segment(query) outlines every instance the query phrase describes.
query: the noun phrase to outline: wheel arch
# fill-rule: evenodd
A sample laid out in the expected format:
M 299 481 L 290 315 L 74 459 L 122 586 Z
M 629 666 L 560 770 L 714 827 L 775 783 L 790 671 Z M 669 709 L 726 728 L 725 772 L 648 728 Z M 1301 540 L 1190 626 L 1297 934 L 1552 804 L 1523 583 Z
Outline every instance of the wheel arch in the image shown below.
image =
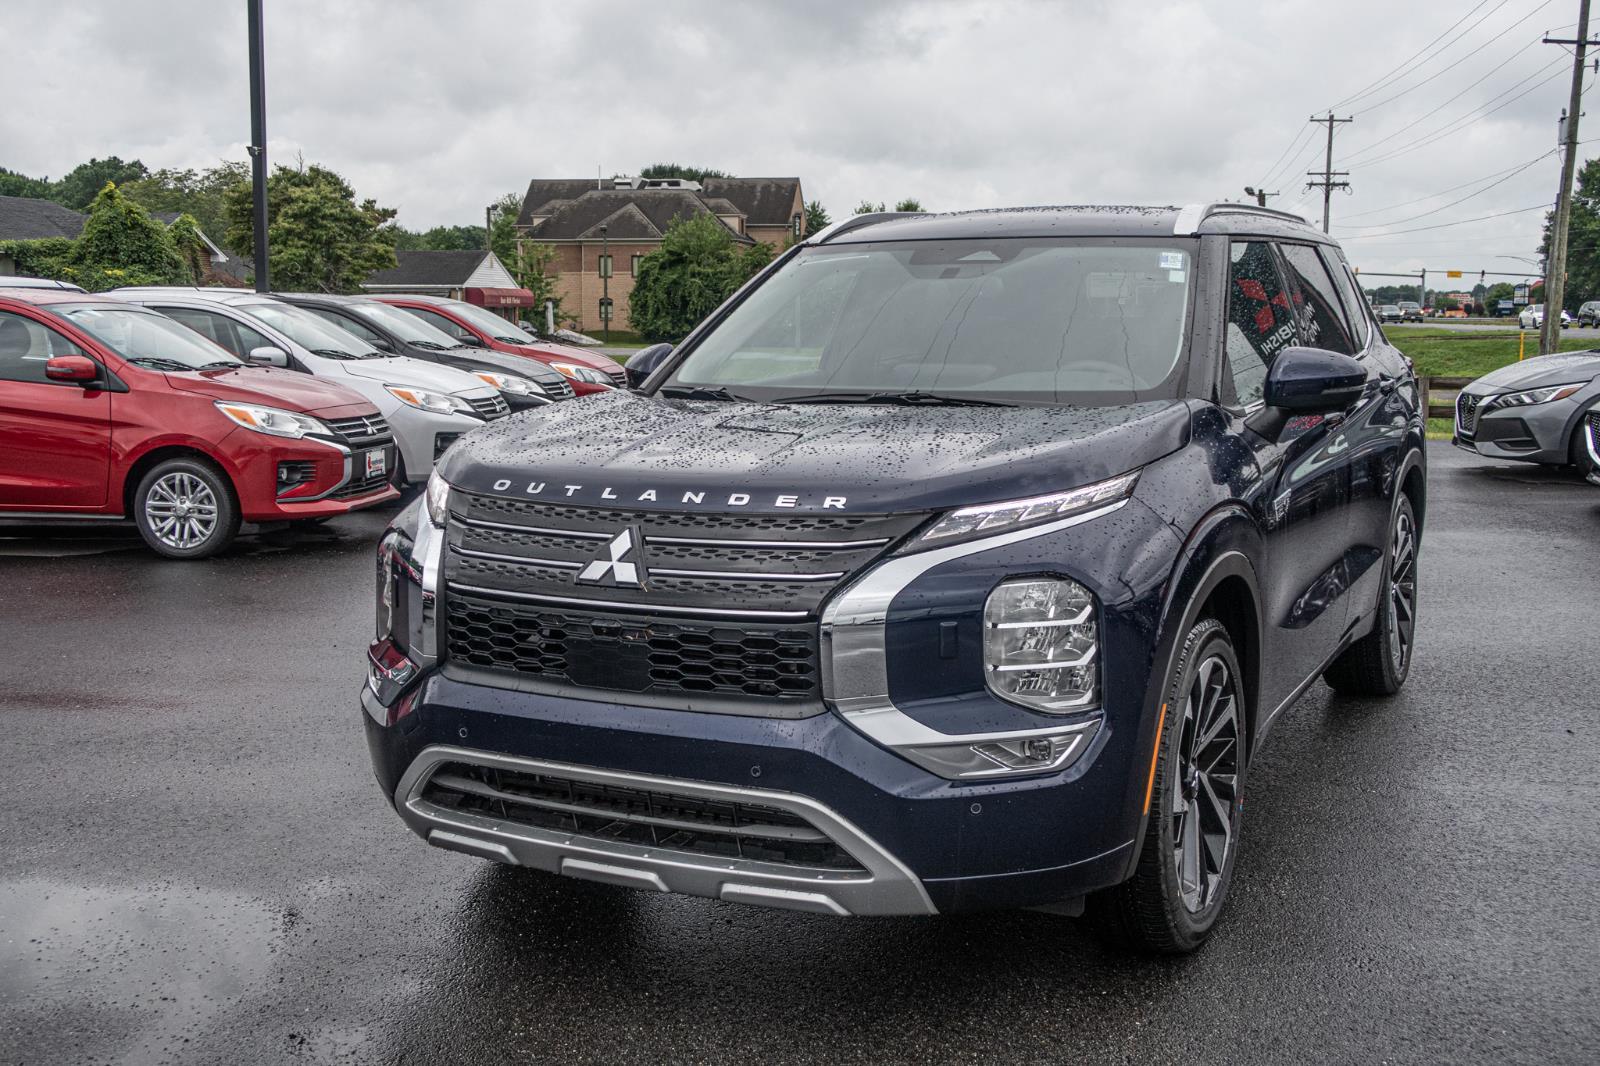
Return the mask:
M 233 471 L 214 455 L 202 448 L 189 444 L 169 443 L 153 447 L 138 455 L 128 466 L 119 491 L 124 515 L 129 518 L 134 517 L 134 497 L 140 483 L 150 470 L 164 461 L 179 458 L 198 460 L 217 469 L 223 477 L 229 492 L 233 495 L 235 506 L 238 506 L 238 492 Z

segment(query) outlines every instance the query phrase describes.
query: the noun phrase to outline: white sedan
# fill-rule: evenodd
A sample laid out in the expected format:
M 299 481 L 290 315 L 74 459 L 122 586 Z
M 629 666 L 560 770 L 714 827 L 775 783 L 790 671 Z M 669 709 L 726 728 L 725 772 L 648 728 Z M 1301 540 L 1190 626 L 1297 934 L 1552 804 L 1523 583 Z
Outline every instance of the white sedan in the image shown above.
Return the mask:
M 1526 306 L 1519 315 L 1519 326 L 1524 329 L 1537 329 L 1542 328 L 1544 313 L 1544 304 Z M 1572 325 L 1572 315 L 1564 309 L 1561 312 L 1561 328 L 1567 328 Z

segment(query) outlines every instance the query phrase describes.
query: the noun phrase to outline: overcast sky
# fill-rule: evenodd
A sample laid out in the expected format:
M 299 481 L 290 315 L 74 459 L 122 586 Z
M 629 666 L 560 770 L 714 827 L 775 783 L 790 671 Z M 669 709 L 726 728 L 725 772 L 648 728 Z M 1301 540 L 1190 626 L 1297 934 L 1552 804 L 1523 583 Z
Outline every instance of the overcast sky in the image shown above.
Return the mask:
M 481 221 L 484 205 L 533 178 L 625 173 L 659 160 L 715 167 L 740 176 L 799 175 L 806 193 L 841 218 L 859 201 L 916 196 L 930 209 L 1092 202 L 1178 203 L 1240 197 L 1247 183 L 1283 192 L 1270 203 L 1320 218 L 1321 195 L 1304 191 L 1305 170 L 1321 163 L 1322 132 L 1306 119 L 1331 107 L 1356 121 L 1336 131 L 1335 167 L 1350 170 L 1351 194 L 1334 193 L 1334 229 L 1363 270 L 1519 270 L 1536 251 L 1543 212 L 1559 184 L 1556 124 L 1570 87 L 1568 51 L 1537 42 L 1545 30 L 1573 31 L 1578 0 L 1253 0 L 994 2 L 539 2 L 528 0 L 265 0 L 270 157 L 329 164 L 413 227 Z M 243 157 L 249 126 L 244 0 L 4 0 L 5 60 L 0 66 L 0 166 L 53 178 L 89 156 L 120 155 L 157 167 L 199 167 Z

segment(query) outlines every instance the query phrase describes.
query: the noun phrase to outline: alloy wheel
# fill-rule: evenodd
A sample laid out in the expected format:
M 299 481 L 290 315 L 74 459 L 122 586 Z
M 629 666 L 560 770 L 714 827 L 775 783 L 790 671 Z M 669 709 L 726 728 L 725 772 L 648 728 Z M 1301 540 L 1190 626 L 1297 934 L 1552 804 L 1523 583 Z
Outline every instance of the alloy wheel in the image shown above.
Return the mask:
M 145 518 L 154 537 L 166 546 L 180 550 L 191 550 L 203 544 L 216 532 L 218 518 L 218 502 L 212 489 L 202 478 L 184 471 L 173 471 L 153 482 L 144 501 Z
M 1201 912 L 1217 898 L 1236 837 L 1235 810 L 1240 766 L 1240 717 L 1231 668 L 1223 657 L 1214 654 L 1200 664 L 1186 693 L 1177 759 L 1177 772 L 1173 775 L 1170 805 L 1174 864 L 1184 905 L 1192 914 Z
M 1389 633 L 1390 654 L 1396 674 L 1403 676 L 1411 650 L 1414 632 L 1416 600 L 1416 542 L 1414 529 L 1410 515 L 1401 510 L 1396 519 L 1393 541 L 1389 588 Z

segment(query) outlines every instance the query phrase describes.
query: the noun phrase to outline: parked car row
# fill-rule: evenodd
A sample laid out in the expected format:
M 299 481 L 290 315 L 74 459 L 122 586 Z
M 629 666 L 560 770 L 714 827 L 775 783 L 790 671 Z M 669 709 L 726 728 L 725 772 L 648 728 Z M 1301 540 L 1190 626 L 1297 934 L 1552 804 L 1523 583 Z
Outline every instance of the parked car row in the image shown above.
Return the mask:
M 425 482 L 435 463 L 459 437 L 509 413 L 613 389 L 622 378 L 599 368 L 613 361 L 577 349 L 542 343 L 489 312 L 455 300 L 411 307 L 400 300 L 177 287 L 143 287 L 92 295 L 70 287 L 0 286 L 0 519 L 133 520 L 152 549 L 171 558 L 203 558 L 226 548 L 243 524 L 317 521 L 391 500 L 405 487 Z M 472 341 L 432 325 L 422 311 L 470 330 Z

